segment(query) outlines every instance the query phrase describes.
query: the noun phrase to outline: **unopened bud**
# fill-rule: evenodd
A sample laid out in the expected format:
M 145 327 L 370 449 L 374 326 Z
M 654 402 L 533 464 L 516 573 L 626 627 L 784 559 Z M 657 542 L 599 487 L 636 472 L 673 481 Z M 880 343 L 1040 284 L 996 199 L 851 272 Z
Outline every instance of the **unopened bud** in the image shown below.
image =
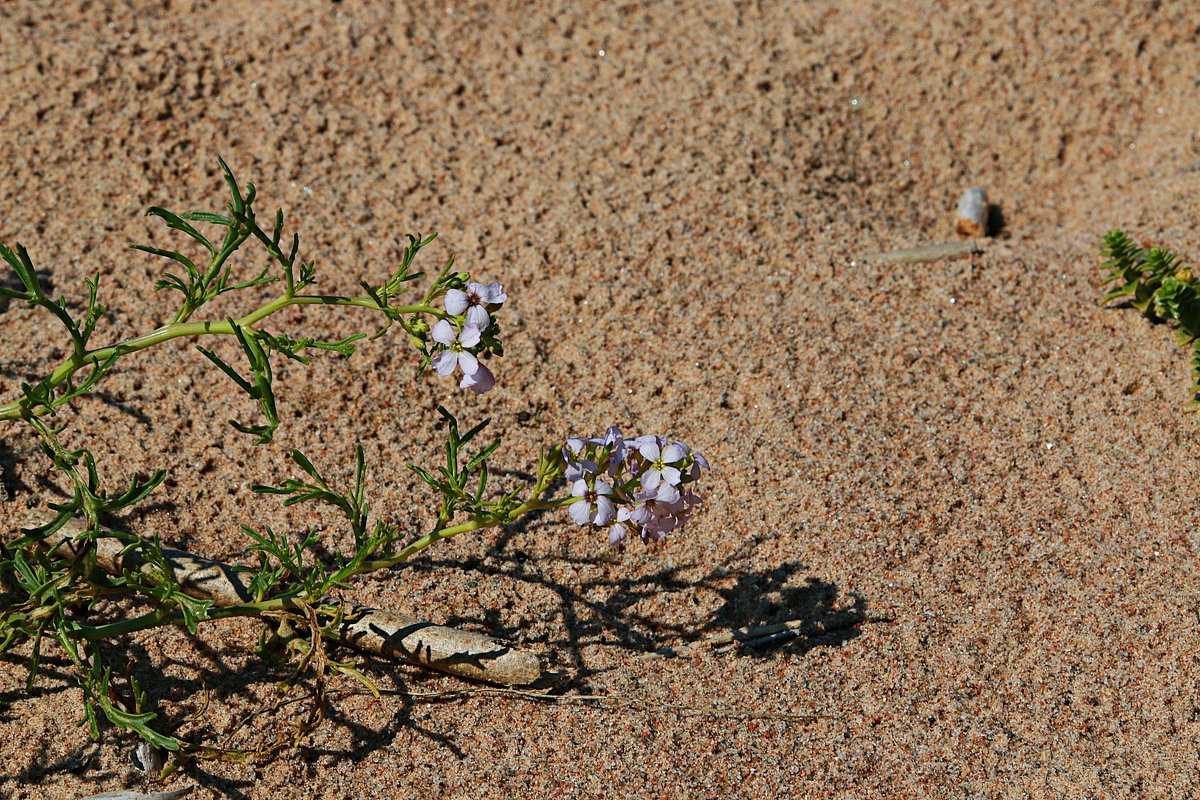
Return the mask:
M 427 340 L 430 329 L 428 322 L 419 315 L 415 315 L 409 319 L 408 329 L 411 335 L 422 341 Z

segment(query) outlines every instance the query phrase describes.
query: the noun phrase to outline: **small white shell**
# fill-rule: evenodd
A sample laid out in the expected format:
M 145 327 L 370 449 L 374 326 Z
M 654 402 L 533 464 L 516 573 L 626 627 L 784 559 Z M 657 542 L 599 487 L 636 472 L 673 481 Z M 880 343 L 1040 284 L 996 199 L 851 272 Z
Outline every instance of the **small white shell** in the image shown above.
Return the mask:
M 972 237 L 979 237 L 987 235 L 987 222 L 988 204 L 986 191 L 980 187 L 966 189 L 963 193 L 958 202 L 956 213 L 955 228 L 960 235 Z
M 164 769 L 167 758 L 167 753 L 161 749 L 144 740 L 140 740 L 135 747 L 131 757 L 134 768 L 138 771 L 152 778 L 156 778 Z

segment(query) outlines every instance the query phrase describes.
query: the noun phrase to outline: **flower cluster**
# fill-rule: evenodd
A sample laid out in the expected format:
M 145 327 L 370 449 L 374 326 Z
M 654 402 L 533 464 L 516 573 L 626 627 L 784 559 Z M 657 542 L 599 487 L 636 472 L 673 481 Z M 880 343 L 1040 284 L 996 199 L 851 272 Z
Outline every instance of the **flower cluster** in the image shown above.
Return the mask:
M 488 348 L 484 338 L 493 323 L 491 316 L 508 298 L 500 283 L 494 282 L 485 285 L 474 282 L 467 282 L 464 289 L 450 289 L 445 295 L 445 308 L 447 313 L 462 320 L 458 328 L 447 319 L 439 320 L 431 330 L 432 340 L 442 346 L 433 353 L 430 363 L 439 374 L 449 376 L 459 367 L 463 373 L 460 388 L 469 388 L 478 393 L 488 392 L 495 386 L 495 376 L 476 356 Z
M 694 508 L 702 502 L 690 487 L 710 465 L 705 458 L 684 444 L 653 435 L 625 439 L 617 427 L 610 427 L 603 437 L 570 437 L 562 451 L 565 462 L 565 477 L 572 487 L 572 496 L 578 498 L 568 509 L 575 524 L 608 527 L 610 545 L 622 546 L 631 531 L 637 531 L 644 543 L 655 541 L 685 524 Z

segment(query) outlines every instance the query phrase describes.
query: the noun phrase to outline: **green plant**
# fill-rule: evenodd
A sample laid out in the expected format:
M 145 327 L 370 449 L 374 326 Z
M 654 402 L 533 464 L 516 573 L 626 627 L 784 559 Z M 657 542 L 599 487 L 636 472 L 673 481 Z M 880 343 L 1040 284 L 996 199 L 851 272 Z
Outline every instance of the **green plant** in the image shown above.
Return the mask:
M 289 687 L 308 674 L 317 685 L 310 708 L 290 742 L 306 734 L 323 716 L 325 677 L 339 673 L 371 684 L 351 663 L 334 661 L 325 651 L 325 639 L 334 638 L 348 608 L 340 596 L 358 574 L 399 565 L 444 538 L 512 522 L 533 511 L 567 507 L 578 524 L 607 528 L 614 544 L 636 530 L 648 542 L 683 524 L 699 500 L 691 489 L 707 462 L 687 447 L 651 435 L 626 441 L 615 428 L 599 437 L 542 449 L 533 483 L 497 492 L 490 480 L 489 460 L 502 443 L 480 441 L 488 419 L 464 431 L 449 410 L 438 408 L 446 434 L 443 464 L 432 470 L 409 466 L 438 496 L 437 521 L 431 530 L 412 539 L 384 516 L 373 515 L 366 496 L 367 468 L 362 448 L 357 446 L 354 483 L 347 491 L 334 486 L 302 451 L 292 450 L 289 457 L 303 474 L 275 485 L 255 484 L 254 491 L 283 496 L 285 504 L 312 502 L 332 506 L 344 518 L 351 554 L 322 560 L 313 556 L 316 532 L 284 533 L 242 525 L 254 563 L 244 566 L 252 596 L 241 604 L 218 606 L 181 586 L 158 542 L 106 527 L 106 516 L 139 503 L 164 482 L 166 471 L 132 476 L 121 491 L 105 486 L 92 451 L 63 445 L 57 411 L 95 388 L 121 358 L 179 337 L 233 336 L 246 359 L 245 373 L 200 344 L 196 348 L 257 404 L 263 420 L 229 424 L 267 446 L 280 424 L 271 361 L 276 355 L 307 364 L 312 350 L 351 356 L 364 332 L 336 342 L 269 332 L 264 325 L 275 313 L 292 306 L 363 308 L 384 318 L 373 339 L 399 324 L 419 358 L 419 370 L 431 367 L 443 376 L 462 370 L 461 387 L 486 393 L 496 380 L 482 361 L 503 354 L 496 316 L 507 297 L 499 283 L 478 284 L 448 261 L 421 294 L 412 286 L 425 275 L 411 271 L 416 255 L 435 238 L 412 236 L 394 273 L 380 285 L 360 284 L 364 294 L 354 297 L 309 293 L 315 279 L 314 261 L 300 261 L 297 234 L 284 247 L 284 214 L 277 211 L 269 232 L 256 221 L 254 185 L 240 186 L 223 160 L 220 165 L 230 194 L 225 213 L 175 213 L 154 206 L 148 212 L 193 241 L 205 260 L 198 262 L 180 252 L 143 245 L 134 248 L 170 260 L 171 267 L 156 286 L 182 298 L 170 322 L 148 333 L 96 348 L 90 343 L 106 310 L 98 301 L 99 276 L 86 279 L 88 296 L 82 316 L 73 316 L 66 300 L 49 297 L 25 248 L 0 246 L 0 255 L 16 273 L 22 288 L 0 286 L 0 295 L 47 310 L 66 332 L 69 356 L 39 381 L 21 384 L 19 397 L 0 406 L 0 420 L 23 424 L 34 434 L 50 464 L 68 483 L 71 499 L 51 506 L 53 519 L 0 542 L 0 580 L 11 587 L 8 604 L 0 609 L 0 651 L 27 645 L 29 686 L 37 679 L 44 647 L 56 645 L 74 667 L 72 678 L 82 690 L 84 722 L 99 736 L 102 720 L 134 732 L 156 747 L 197 757 L 247 754 L 173 737 L 131 675 L 120 690 L 103 643 L 136 632 L 170 624 L 195 634 L 199 625 L 233 617 L 258 617 L 282 632 L 298 660 Z M 218 295 L 278 285 L 279 295 L 239 317 L 196 321 L 192 318 Z M 97 542 L 115 540 L 144 567 L 110 575 L 96 568 Z M 274 265 L 241 282 L 233 277 L 233 256 L 247 242 L 258 242 Z M 138 612 L 112 618 L 98 611 L 99 600 L 117 598 Z M 78 518 L 84 530 L 67 541 L 54 535 Z M 222 235 L 214 242 L 199 229 L 209 226 Z M 553 496 L 565 477 L 571 491 Z
M 1191 346 L 1193 400 L 1184 409 L 1189 412 L 1200 410 L 1200 282 L 1182 267 L 1179 257 L 1168 249 L 1157 247 L 1145 250 L 1137 246 L 1123 230 L 1114 230 L 1105 235 L 1101 256 L 1105 259 L 1100 268 L 1106 271 L 1101 285 L 1113 284 L 1101 302 L 1106 304 L 1115 300 L 1124 300 L 1151 320 L 1173 325 L 1177 343 Z

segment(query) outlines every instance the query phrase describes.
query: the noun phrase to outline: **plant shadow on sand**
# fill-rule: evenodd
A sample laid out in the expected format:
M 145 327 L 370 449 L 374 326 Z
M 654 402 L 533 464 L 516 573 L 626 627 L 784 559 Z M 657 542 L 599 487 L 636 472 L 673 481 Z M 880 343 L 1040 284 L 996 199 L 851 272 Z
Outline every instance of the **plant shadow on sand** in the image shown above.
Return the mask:
M 20 786 L 36 785 L 48 780 L 55 781 L 57 777 L 67 773 L 82 775 L 91 769 L 101 744 L 90 739 L 57 756 L 50 755 L 53 749 L 48 742 L 32 750 L 33 756 L 31 763 L 18 770 L 12 763 L 0 768 L 0 785 L 11 781 Z M 68 671 L 71 665 L 67 659 L 44 655 L 39 666 L 39 682 L 27 690 L 22 679 L 20 690 L 0 691 L 0 724 L 12 724 L 17 722 L 21 712 L 14 705 L 25 700 L 59 695 L 69 689 Z M 2 653 L 0 661 L 19 671 L 27 662 L 27 657 L 13 653 Z M 90 776 L 98 781 L 110 776 L 97 772 Z M 7 602 L 6 596 L 0 595 L 0 608 Z
M 540 562 L 513 545 L 516 536 L 525 531 L 522 524 L 507 528 L 485 556 L 457 560 L 419 559 L 410 568 L 431 571 L 454 569 L 546 588 L 558 597 L 558 609 L 543 612 L 543 616 L 561 615 L 566 636 L 528 639 L 519 629 L 503 623 L 497 610 L 487 609 L 475 616 L 461 614 L 449 617 L 444 624 L 485 630 L 502 639 L 542 644 L 563 657 L 571 677 L 554 687 L 584 692 L 592 691 L 588 678 L 608 669 L 590 667 L 583 653 L 588 646 L 611 646 L 643 656 L 719 638 L 736 642 L 739 654 L 761 658 L 780 653 L 802 654 L 817 646 L 840 646 L 859 635 L 858 624 L 867 620 L 868 600 L 859 594 L 841 598 L 836 583 L 804 575 L 805 566 L 791 562 L 757 572 L 741 566 L 767 537 L 752 538 L 740 550 L 696 577 L 696 564 L 679 565 L 635 577 L 599 578 L 566 585 L 541 571 Z M 667 593 L 714 594 L 723 601 L 704 624 L 676 624 L 633 611 L 640 601 Z M 550 557 L 544 561 L 565 563 L 583 568 L 603 563 L 608 556 Z M 789 622 L 789 631 L 771 630 Z
M 265 674 L 263 669 L 240 670 L 229 664 L 225 656 L 203 641 L 193 639 L 189 650 L 180 657 L 170 656 L 154 667 L 149 651 L 136 641 L 125 639 L 104 646 L 105 655 L 114 666 L 114 674 L 132 674 L 148 692 L 150 710 L 165 712 L 158 729 L 169 734 L 186 722 L 188 713 L 204 707 L 211 699 L 221 700 L 237 694 L 253 683 L 279 679 L 279 675 Z M 52 759 L 48 754 L 58 749 L 46 741 L 34 750 L 39 754 L 33 762 L 21 769 L 11 764 L 0 767 L 0 786 L 10 782 L 23 787 L 56 782 L 63 774 L 72 773 L 88 781 L 99 782 L 123 777 L 131 789 L 144 782 L 132 769 L 114 772 L 95 770 L 102 743 L 114 744 L 131 754 L 135 738 L 102 721 L 100 741 L 89 740 Z M 13 721 L 12 704 L 23 699 L 73 693 L 69 659 L 56 655 L 44 654 L 40 661 L 37 682 L 31 690 L 0 691 L 0 723 Z M 62 727 L 70 728 L 83 718 L 83 708 L 74 697 L 66 697 Z M 15 653 L 0 654 L 0 662 L 20 670 L 28 664 L 28 656 Z M 188 732 L 197 739 L 214 741 L 219 737 L 199 720 L 200 726 Z M 180 678 L 173 675 L 175 665 L 197 674 L 196 678 Z M 113 680 L 125 689 L 127 680 Z M 240 797 L 235 791 L 230 797 Z
M 732 657 L 771 658 L 782 654 L 801 655 L 816 647 L 838 647 L 859 636 L 859 623 L 867 621 L 867 599 L 857 595 L 841 596 L 836 583 L 806 575 L 804 566 L 789 562 L 759 572 L 743 568 L 755 549 L 770 537 L 754 538 L 727 559 L 699 573 L 695 564 L 676 566 L 635 577 L 599 578 L 569 585 L 553 578 L 555 561 L 586 569 L 607 563 L 609 555 L 530 557 L 517 545 L 527 526 L 515 525 L 503 531 L 486 553 L 461 559 L 418 558 L 405 568 L 435 574 L 457 569 L 483 577 L 540 587 L 558 598 L 557 607 L 539 609 L 537 616 L 561 634 L 530 635 L 492 608 L 453 616 L 435 623 L 486 631 L 502 640 L 542 645 L 561 668 L 532 688 L 552 694 L 594 693 L 591 678 L 614 667 L 590 665 L 595 647 L 615 647 L 638 656 L 720 638 L 729 642 L 722 650 Z M 300 744 L 296 756 L 309 764 L 331 759 L 358 763 L 392 743 L 402 729 L 417 734 L 456 759 L 466 755 L 453 738 L 425 724 L 421 707 L 436 700 L 413 698 L 424 682 L 444 691 L 444 680 L 417 668 L 398 669 L 395 662 L 355 653 L 352 660 L 374 680 L 397 685 L 381 699 L 392 715 L 384 724 L 364 724 L 340 696 L 363 688 L 350 681 L 336 689 L 325 713 L 326 723 L 339 732 L 322 737 L 337 746 Z M 209 695 L 218 702 L 262 685 L 288 679 L 288 665 L 266 665 L 239 670 L 220 652 L 197 640 L 187 652 L 154 667 L 148 653 L 134 641 L 107 646 L 112 664 L 129 664 L 157 706 L 168 713 L 163 722 L 171 728 L 188 712 L 186 699 Z M 716 607 L 701 624 L 664 621 L 634 610 L 642 600 L 665 594 L 699 592 L 717 600 Z M 115 777 L 90 771 L 95 749 L 67 755 L 60 764 L 37 764 L 14 774 L 0 771 L 0 782 L 35 785 L 68 771 L 92 781 Z M 182 772 L 230 800 L 243 800 L 251 783 L 214 772 L 206 762 L 191 762 Z M 224 738 L 202 715 L 185 729 L 189 740 L 215 742 Z M 55 672 L 46 693 L 65 689 L 65 676 Z M 736 632 L 766 627 L 768 632 L 739 637 Z M 122 734 L 119 747 L 132 746 L 133 740 Z M 782 623 L 791 623 L 791 629 L 770 633 Z M 193 675 L 179 678 L 178 664 Z M 105 738 L 112 741 L 113 730 L 105 725 Z
M 816 647 L 839 647 L 860 635 L 859 623 L 869 621 L 867 599 L 859 595 L 842 596 L 835 583 L 804 575 L 804 566 L 789 562 L 764 571 L 748 571 L 738 567 L 766 537 L 752 541 L 738 553 L 696 578 L 694 565 L 675 567 L 634 578 L 597 579 L 567 586 L 539 570 L 542 559 L 534 559 L 513 544 L 524 525 L 510 526 L 486 553 L 461 559 L 417 558 L 405 568 L 440 575 L 456 569 L 479 576 L 543 587 L 558 596 L 558 606 L 538 610 L 542 620 L 561 619 L 562 636 L 531 637 L 520 628 L 504 622 L 493 608 L 475 615 L 457 614 L 435 623 L 483 631 L 519 646 L 539 643 L 559 658 L 564 669 L 552 673 L 530 689 L 553 695 L 604 693 L 589 680 L 613 667 L 590 667 L 584 650 L 597 646 L 618 648 L 637 655 L 653 654 L 665 645 L 680 646 L 728 634 L 730 654 L 763 660 L 784 654 L 801 655 Z M 445 690 L 445 683 L 415 669 L 408 673 L 406 690 L 384 696 L 383 703 L 399 703 L 390 720 L 380 728 L 364 725 L 343 709 L 331 708 L 327 719 L 350 735 L 336 749 L 301 746 L 305 760 L 327 757 L 359 763 L 375 751 L 389 746 L 402 728 L 414 731 L 456 758 L 466 755 L 451 737 L 423 726 L 421 708 L 431 702 L 452 702 L 464 696 L 453 693 L 443 699 L 414 699 L 405 692 L 418 692 L 423 679 L 432 682 L 435 689 Z M 640 600 L 660 594 L 706 590 L 718 596 L 721 602 L 706 622 L 698 626 L 666 622 L 630 612 Z M 397 676 L 394 662 L 361 655 L 356 659 L 365 673 Z M 564 561 L 582 568 L 604 562 L 606 555 L 575 558 L 549 557 L 545 562 Z M 791 629 L 770 634 L 752 634 L 739 643 L 735 631 L 775 627 L 791 622 Z

